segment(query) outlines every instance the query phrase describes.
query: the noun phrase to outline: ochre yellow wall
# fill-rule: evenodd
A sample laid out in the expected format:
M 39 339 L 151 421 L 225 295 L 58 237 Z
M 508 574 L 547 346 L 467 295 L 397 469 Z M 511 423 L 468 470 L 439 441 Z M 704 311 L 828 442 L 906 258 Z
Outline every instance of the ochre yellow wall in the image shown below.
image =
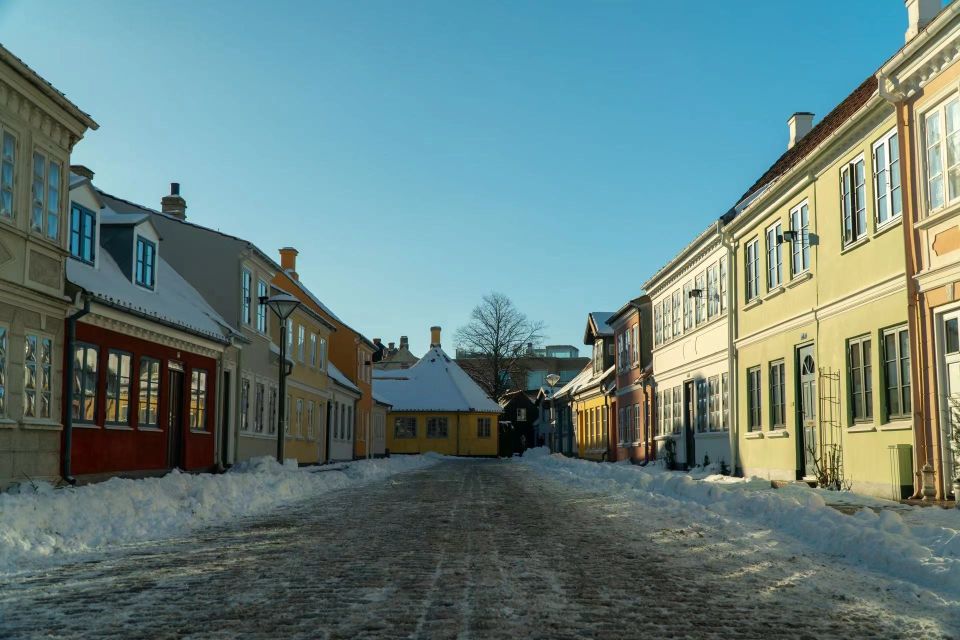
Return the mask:
M 577 418 L 577 445 L 578 455 L 582 458 L 602 460 L 607 451 L 610 417 L 607 418 L 607 433 L 603 427 L 603 414 L 607 412 L 611 400 L 598 392 L 592 396 L 586 394 L 574 397 L 573 406 L 573 413 Z M 588 419 L 590 415 L 594 416 L 592 420 Z
M 496 456 L 498 452 L 498 414 L 489 413 L 389 412 L 387 416 L 386 435 L 386 446 L 391 454 L 409 454 L 431 452 L 449 455 L 476 456 Z M 444 439 L 426 437 L 427 417 L 448 417 L 448 437 Z M 417 421 L 416 438 L 396 438 L 394 426 L 396 417 L 415 417 Z M 477 424 L 479 418 L 488 418 L 491 425 L 490 438 L 479 438 Z

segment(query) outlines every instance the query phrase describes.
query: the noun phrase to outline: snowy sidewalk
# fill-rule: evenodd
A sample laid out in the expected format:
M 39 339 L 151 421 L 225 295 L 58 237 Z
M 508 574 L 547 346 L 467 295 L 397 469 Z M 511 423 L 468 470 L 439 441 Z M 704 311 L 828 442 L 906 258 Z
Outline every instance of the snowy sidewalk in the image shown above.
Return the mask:
M 126 544 L 182 535 L 202 527 L 228 523 L 241 517 L 263 514 L 277 507 L 301 501 L 331 491 L 385 478 L 401 472 L 430 466 L 440 460 L 439 456 L 426 455 L 357 461 L 332 467 L 282 467 L 271 458 L 260 458 L 238 464 L 225 474 L 186 474 L 175 471 L 163 477 L 132 480 L 119 478 L 81 487 L 56 489 L 40 483 L 34 491 L 0 494 L 0 575 L 16 571 L 36 562 L 61 562 L 73 559 L 76 555 Z
M 531 450 L 517 462 L 584 489 L 606 492 L 617 498 L 646 502 L 675 513 L 686 513 L 692 521 L 736 521 L 754 530 L 765 529 L 778 536 L 787 536 L 810 549 L 920 587 L 955 604 L 960 604 L 960 511 L 905 506 L 897 511 L 864 508 L 849 516 L 827 505 L 821 491 L 798 487 L 772 489 L 768 481 L 739 479 L 720 476 L 696 479 L 687 474 L 652 470 L 630 465 L 597 463 L 551 455 L 545 450 Z M 856 500 L 871 500 L 857 495 Z

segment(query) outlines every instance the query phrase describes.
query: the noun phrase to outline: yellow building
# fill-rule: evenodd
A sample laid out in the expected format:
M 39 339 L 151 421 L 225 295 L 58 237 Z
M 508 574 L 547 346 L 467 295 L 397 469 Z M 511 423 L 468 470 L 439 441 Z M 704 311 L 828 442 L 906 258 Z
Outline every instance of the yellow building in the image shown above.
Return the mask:
M 870 76 L 814 128 L 812 113 L 797 113 L 789 119 L 789 148 L 743 197 L 725 231 L 725 242 L 734 245 L 736 272 L 732 294 L 737 310 L 735 395 L 737 399 L 739 463 L 745 474 L 786 481 L 819 481 L 890 499 L 910 493 L 912 487 L 910 389 L 906 290 L 897 133 L 894 109 L 879 96 L 875 77 Z
M 327 369 L 327 347 L 333 326 L 310 308 L 301 304 L 287 320 L 286 347 L 287 362 L 293 365 L 286 380 L 284 458 L 294 458 L 301 464 L 314 464 L 326 459 L 326 426 L 327 406 L 331 399 L 330 384 Z M 275 314 L 270 313 L 270 335 L 279 340 L 280 332 L 279 320 Z M 268 397 L 260 398 L 261 389 L 258 385 L 253 400 L 255 407 L 260 402 L 270 402 Z M 271 288 L 273 294 L 290 293 L 275 286 Z M 279 345 L 272 345 L 275 356 L 279 358 Z
M 588 316 L 584 339 L 584 344 L 592 346 L 592 361 L 576 379 L 580 381 L 569 390 L 572 403 L 572 414 L 576 420 L 577 450 L 579 457 L 596 460 L 615 460 L 615 450 L 619 440 L 611 436 L 613 407 L 615 403 L 615 385 L 613 328 L 605 322 L 614 314 L 610 312 L 591 312 Z
M 496 456 L 498 452 L 498 417 L 502 410 L 440 347 L 440 327 L 431 327 L 431 348 L 416 364 L 406 369 L 374 371 L 374 393 L 381 403 L 390 405 L 386 418 L 386 449 L 388 453 L 413 454 L 431 451 L 443 454 L 469 456 Z

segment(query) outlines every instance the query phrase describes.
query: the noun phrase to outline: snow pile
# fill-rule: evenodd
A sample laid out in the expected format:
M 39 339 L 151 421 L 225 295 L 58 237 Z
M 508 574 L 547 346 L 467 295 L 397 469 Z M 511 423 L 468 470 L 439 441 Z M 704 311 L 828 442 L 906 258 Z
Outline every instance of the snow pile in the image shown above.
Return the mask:
M 616 494 L 620 497 L 644 501 L 691 518 L 735 520 L 753 530 L 770 529 L 775 536 L 786 535 L 815 550 L 921 586 L 954 600 L 960 599 L 960 511 L 934 508 L 906 508 L 898 510 L 885 509 L 878 512 L 866 507 L 849 516 L 828 506 L 821 492 L 799 488 L 772 490 L 768 481 L 753 479 L 732 479 L 721 476 L 726 482 L 715 482 L 716 475 L 699 481 L 686 474 L 622 464 L 602 464 L 555 455 L 546 456 L 538 453 L 522 457 L 519 462 L 585 489 Z
M 186 474 L 174 471 L 163 477 L 134 480 L 115 478 L 99 484 L 57 490 L 40 483 L 34 491 L 23 485 L 14 493 L 0 494 L 0 572 L 9 572 L 32 560 L 67 560 L 68 556 L 122 544 L 152 540 L 185 533 L 203 526 L 225 523 L 240 517 L 261 514 L 273 508 L 328 492 L 434 464 L 440 457 L 403 456 L 384 459 L 358 461 L 333 468 L 282 466 L 271 458 L 259 458 L 239 463 L 226 474 Z

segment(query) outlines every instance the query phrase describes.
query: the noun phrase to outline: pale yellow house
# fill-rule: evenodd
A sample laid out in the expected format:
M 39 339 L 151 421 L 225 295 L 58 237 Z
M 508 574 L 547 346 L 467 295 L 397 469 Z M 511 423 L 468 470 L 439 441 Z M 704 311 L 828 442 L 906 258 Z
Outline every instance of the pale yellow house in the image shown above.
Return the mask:
M 907 308 L 897 130 L 893 107 L 878 94 L 876 78 L 871 75 L 815 127 L 812 114 L 797 113 L 789 119 L 789 148 L 745 195 L 724 232 L 724 242 L 734 247 L 736 274 L 731 295 L 737 310 L 736 352 L 737 448 L 743 473 L 783 481 L 820 481 L 883 497 L 898 498 L 911 492 L 913 470 Z

